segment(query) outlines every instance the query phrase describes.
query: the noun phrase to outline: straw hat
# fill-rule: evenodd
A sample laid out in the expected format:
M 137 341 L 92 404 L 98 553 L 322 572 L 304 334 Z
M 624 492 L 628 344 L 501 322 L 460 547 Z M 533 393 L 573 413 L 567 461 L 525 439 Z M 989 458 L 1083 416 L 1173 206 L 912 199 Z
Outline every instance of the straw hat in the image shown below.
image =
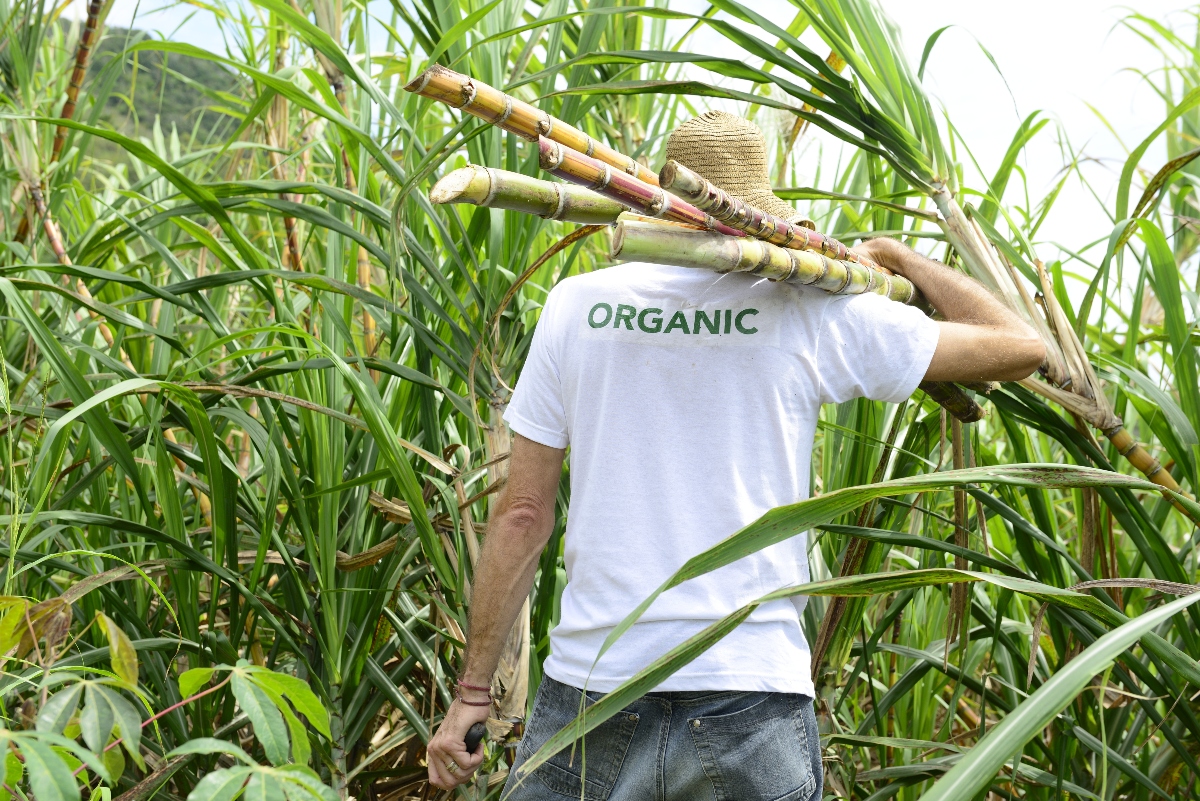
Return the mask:
M 699 174 L 731 195 L 761 210 L 794 223 L 805 222 L 802 215 L 772 192 L 767 167 L 765 138 L 759 128 L 749 121 L 723 111 L 709 111 L 682 124 L 669 135 L 666 148 L 666 159 L 676 161 Z

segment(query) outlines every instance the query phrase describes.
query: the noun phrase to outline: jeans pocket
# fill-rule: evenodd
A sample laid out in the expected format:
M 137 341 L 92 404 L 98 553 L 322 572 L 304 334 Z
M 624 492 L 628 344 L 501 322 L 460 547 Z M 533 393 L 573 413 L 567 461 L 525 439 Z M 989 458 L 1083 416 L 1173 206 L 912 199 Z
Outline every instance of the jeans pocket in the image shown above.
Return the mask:
M 809 701 L 801 695 L 747 693 L 742 703 L 746 705 L 723 714 L 696 717 L 689 720 L 688 725 L 701 764 L 715 791 L 718 801 L 808 801 L 816 788 L 810 751 L 813 747 L 802 718 L 803 705 Z
M 534 771 L 533 776 L 548 790 L 561 795 L 586 801 L 607 801 L 616 783 L 638 723 L 638 714 L 624 709 L 556 754 Z M 521 745 L 518 762 L 523 763 L 557 732 L 569 724 L 579 714 L 581 693 L 574 688 L 555 682 L 550 687 L 546 678 L 539 689 L 534 710 Z

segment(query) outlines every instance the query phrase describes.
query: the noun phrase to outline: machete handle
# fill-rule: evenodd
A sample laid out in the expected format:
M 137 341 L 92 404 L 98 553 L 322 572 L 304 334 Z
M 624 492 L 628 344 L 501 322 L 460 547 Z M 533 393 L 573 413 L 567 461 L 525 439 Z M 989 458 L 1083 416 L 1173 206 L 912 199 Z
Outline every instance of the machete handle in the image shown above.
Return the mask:
M 474 754 L 476 750 L 486 734 L 486 725 L 482 722 L 477 722 L 471 726 L 465 736 L 464 743 L 466 750 L 469 754 Z

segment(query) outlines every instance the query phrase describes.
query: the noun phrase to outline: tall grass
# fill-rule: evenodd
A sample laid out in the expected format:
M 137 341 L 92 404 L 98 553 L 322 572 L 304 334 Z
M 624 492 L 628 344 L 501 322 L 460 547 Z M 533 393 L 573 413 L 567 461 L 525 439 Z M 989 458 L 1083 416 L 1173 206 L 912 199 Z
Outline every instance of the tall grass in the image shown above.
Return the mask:
M 981 398 L 991 415 L 960 434 L 922 394 L 899 406 L 859 400 L 823 410 L 814 465 L 816 500 L 786 508 L 688 565 L 679 580 L 810 526 L 815 579 L 803 623 L 810 642 L 829 641 L 819 680 L 828 792 L 839 798 L 1196 798 L 1200 756 L 1200 610 L 1194 608 L 1200 508 L 1145 481 L 1092 426 L 1079 404 L 1107 405 L 1192 496 L 1200 468 L 1195 214 L 1196 37 L 1135 15 L 1126 23 L 1160 45 L 1172 66 L 1153 80 L 1164 101 L 1165 168 L 1134 149 L 1119 179 L 1108 242 L 1077 243 L 1078 259 L 1039 266 L 1037 231 L 1058 195 L 1030 203 L 1016 159 L 1046 128 L 1027 120 L 995 176 L 971 186 L 953 154 L 961 152 L 875 6 L 866 0 L 795 0 L 792 19 L 768 19 L 730 0 L 692 16 L 661 4 L 396 1 L 366 9 L 329 0 L 258 0 L 206 10 L 225 35 L 225 51 L 131 36 L 104 45 L 120 55 L 91 70 L 70 120 L 61 118 L 83 28 L 32 0 L 0 1 L 4 248 L 0 262 L 4 596 L 0 597 L 0 738 L 7 746 L 1 795 L 66 800 L 102 786 L 119 798 L 232 798 L 234 793 L 395 799 L 428 797 L 422 748 L 451 700 L 488 504 L 503 481 L 508 438 L 499 417 L 519 373 L 545 293 L 564 277 L 607 265 L 607 235 L 513 213 L 428 203 L 431 182 L 468 162 L 537 175 L 537 153 L 523 142 L 401 89 L 435 60 L 528 100 L 657 169 L 666 132 L 710 101 L 784 112 L 774 168 L 821 229 L 847 242 L 871 231 L 904 231 L 910 242 L 971 271 L 978 266 L 939 225 L 935 194 L 950 191 L 986 246 L 1044 308 L 1060 306 L 1070 331 L 1042 322 L 1060 343 L 1078 337 L 1102 383 L 1100 399 L 1049 386 L 1005 385 Z M 556 528 L 502 666 L 500 713 L 483 771 L 460 797 L 497 798 L 545 657 L 565 578 L 560 555 L 570 476 L 563 472 Z M 141 116 L 136 137 L 101 122 L 116 83 L 183 55 L 219 67 L 227 81 L 202 88 L 220 124 L 167 129 Z M 791 139 L 818 129 L 850 143 L 846 158 L 813 187 L 795 188 Z M 688 52 L 700 27 L 725 38 L 737 57 Z M 628 687 L 636 696 L 688 657 L 674 654 Z M 693 643 L 704 648 L 733 618 Z

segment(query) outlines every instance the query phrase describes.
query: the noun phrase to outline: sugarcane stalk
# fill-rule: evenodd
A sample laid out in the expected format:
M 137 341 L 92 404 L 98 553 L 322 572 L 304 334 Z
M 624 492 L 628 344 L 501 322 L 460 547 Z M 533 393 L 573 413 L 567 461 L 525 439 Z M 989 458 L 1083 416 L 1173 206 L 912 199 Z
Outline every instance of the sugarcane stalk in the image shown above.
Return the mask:
M 282 95 L 276 95 L 266 118 L 266 138 L 270 147 L 267 152 L 272 172 L 278 180 L 286 180 L 281 152 L 287 144 L 288 118 L 288 101 Z M 297 224 L 295 218 L 290 215 L 284 214 L 283 219 L 285 234 L 285 256 L 287 264 L 295 271 L 303 272 Z M 276 43 L 273 68 L 276 73 L 283 71 L 287 65 L 288 39 L 285 31 Z M 280 196 L 284 201 L 300 202 L 300 197 L 284 191 Z
M 944 382 L 922 382 L 919 386 L 929 397 L 945 409 L 956 419 L 964 423 L 972 423 L 981 420 L 987 414 L 982 406 L 956 384 Z
M 951 610 L 949 631 L 946 640 L 944 662 L 948 662 L 950 646 L 961 635 L 965 637 L 969 628 L 962 625 L 966 620 L 969 593 L 966 585 L 957 583 L 951 586 Z M 970 547 L 967 535 L 967 499 L 965 486 L 956 486 L 953 491 L 954 519 L 954 541 L 957 546 L 964 549 Z M 952 454 L 953 466 L 954 470 L 964 470 L 966 466 L 964 433 L 961 421 L 952 417 L 951 422 Z M 968 570 L 966 558 L 956 553 L 954 565 L 957 570 Z M 964 640 L 963 649 L 968 644 Z
M 29 180 L 26 186 L 34 205 L 35 212 L 41 218 L 43 230 L 57 261 L 62 265 L 69 266 L 71 262 L 57 225 L 50 213 L 43 193 L 38 183 Z M 110 328 L 95 311 L 87 309 L 93 320 L 98 320 L 101 335 L 109 347 L 113 346 L 115 338 Z M 82 278 L 76 278 L 75 291 L 88 303 L 93 302 L 93 297 Z M 137 372 L 123 348 L 119 350 L 120 360 L 133 372 Z M 69 277 L 64 275 L 63 282 L 69 285 Z
M 1008 306 L 1036 330 L 1046 346 L 1047 358 L 1042 367 L 1043 372 L 1052 385 L 1061 386 L 1070 381 L 1070 375 L 1064 363 L 1065 358 L 1060 343 L 1024 292 L 1018 288 L 1019 284 L 993 253 L 986 239 L 967 217 L 947 187 L 943 187 L 930 195 L 942 216 L 939 225 L 947 239 L 962 258 L 970 274 L 995 294 L 1007 302 Z
M 90 0 L 86 21 L 77 48 L 74 67 L 66 92 L 66 97 L 59 116 L 64 119 L 72 119 L 90 58 L 91 49 L 95 40 L 101 14 L 107 0 Z M 65 144 L 68 128 L 60 123 L 56 128 L 52 148 L 51 163 L 57 161 Z M 20 221 L 14 236 L 15 241 L 24 243 L 29 233 L 30 221 L 25 215 Z
M 1142 445 L 1124 428 L 1122 422 L 1103 431 L 1120 455 L 1126 459 L 1136 468 L 1145 475 L 1147 479 L 1167 489 L 1182 493 L 1182 489 L 1170 473 L 1158 460 L 1148 453 Z
M 582 186 L 632 209 L 635 213 L 714 230 L 729 236 L 742 237 L 743 233 L 721 223 L 693 205 L 635 177 L 614 171 L 610 165 L 542 136 L 539 141 L 540 167 L 551 174 L 577 185 Z
M 316 25 L 340 44 L 343 25 L 343 9 L 341 0 L 314 0 L 313 12 Z M 350 118 L 344 74 L 334 62 L 318 50 L 313 49 L 344 117 Z M 371 289 L 371 267 L 367 250 L 361 245 L 356 245 L 356 285 L 368 293 Z M 367 356 L 373 356 L 377 348 L 375 319 L 364 304 L 361 311 L 363 334 L 363 350 Z M 349 160 L 345 144 L 339 147 L 344 179 L 343 186 L 350 192 L 357 193 L 356 179 Z M 350 211 L 350 226 L 357 228 L 357 212 Z M 378 371 L 371 370 L 370 374 L 374 379 L 378 379 Z
M 1082 344 L 1059 307 L 1040 262 L 1035 262 L 1043 288 L 1041 315 L 1010 267 L 1005 268 L 993 253 L 977 223 L 967 218 L 947 187 L 941 187 L 931 194 L 942 218 L 938 223 L 949 241 L 959 253 L 972 276 L 981 281 L 1033 326 L 1046 346 L 1047 360 L 1042 366 L 1043 382 L 1029 376 L 1018 383 L 1084 419 L 1103 432 L 1121 455 L 1152 482 L 1175 492 L 1183 492 L 1170 473 L 1124 430 L 1122 420 L 1116 415 L 1102 390 Z
M 698 174 L 676 161 L 669 160 L 659 174 L 659 183 L 662 188 L 708 213 L 715 219 L 749 235 L 786 248 L 815 251 L 836 259 L 858 263 L 875 271 L 889 272 L 868 258 L 860 255 L 833 238 L 763 211 L 729 194 Z
M 633 159 L 592 138 L 582 131 L 524 102 L 471 77 L 455 72 L 440 65 L 433 65 L 405 87 L 407 91 L 442 102 L 532 142 L 543 136 L 576 151 L 589 155 L 606 164 L 651 185 L 657 185 L 657 177 L 648 169 Z
M 476 166 L 469 166 L 451 172 L 436 183 L 428 195 L 433 204 L 462 203 L 534 214 L 545 219 L 592 225 L 605 225 L 614 223 L 626 207 L 612 200 L 571 184 L 555 183 L 508 171 Z
M 737 237 L 675 225 L 666 225 L 650 220 L 623 219 L 618 223 L 613 239 L 611 257 L 618 261 L 640 261 L 713 270 L 720 273 L 745 272 L 772 280 L 812 286 L 834 295 L 847 295 L 874 292 L 901 303 L 912 304 L 919 302 L 921 297 L 912 283 L 901 276 L 872 271 L 860 264 L 830 258 L 816 252 L 787 249 L 756 239 Z
M 109 0 L 90 0 L 85 25 L 78 43 L 73 71 L 67 88 L 65 100 L 60 113 L 62 119 L 69 120 L 73 118 L 79 94 L 86 75 L 92 48 L 97 38 L 101 14 Z M 56 128 L 52 149 L 51 162 L 57 161 L 64 148 L 68 129 L 61 122 Z

